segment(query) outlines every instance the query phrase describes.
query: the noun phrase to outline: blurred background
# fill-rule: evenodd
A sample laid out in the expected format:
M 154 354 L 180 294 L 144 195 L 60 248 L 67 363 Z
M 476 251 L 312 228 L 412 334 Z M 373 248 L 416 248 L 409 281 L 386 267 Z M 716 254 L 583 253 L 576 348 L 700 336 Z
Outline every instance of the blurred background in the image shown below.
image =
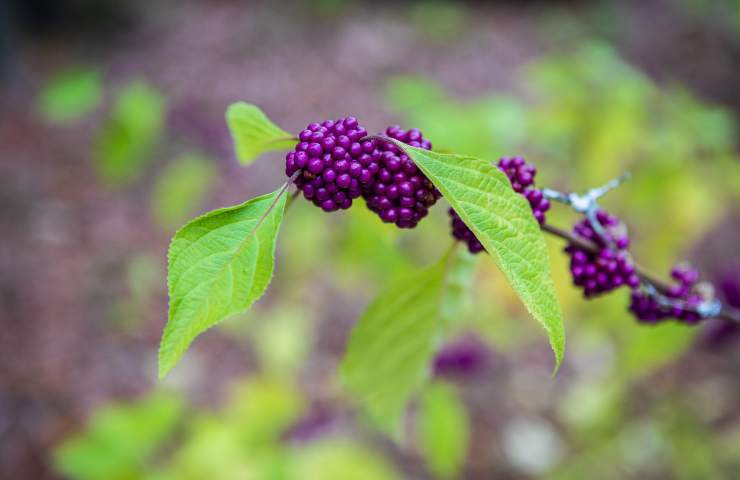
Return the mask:
M 640 327 L 627 312 L 627 291 L 586 302 L 571 285 L 561 241 L 548 239 L 568 336 L 567 358 L 558 376 L 551 379 L 552 355 L 540 327 L 530 319 L 489 258 L 462 255 L 467 274 L 460 274 L 460 310 L 433 366 L 434 379 L 410 405 L 404 440 L 395 443 L 364 422 L 337 382 L 336 371 L 352 325 L 374 294 L 393 277 L 436 260 L 448 247 L 448 220 L 443 200 L 416 230 L 399 232 L 360 208 L 327 216 L 302 200 L 293 205 L 280 234 L 275 278 L 267 293 L 250 312 L 202 335 L 164 383 L 156 381 L 156 350 L 166 318 L 165 252 L 174 229 L 197 214 L 268 192 L 283 182 L 283 155 L 270 154 L 246 169 L 237 163 L 224 118 L 225 107 L 239 99 L 257 104 L 284 129 L 297 133 L 309 122 L 353 114 L 372 132 L 394 123 L 420 128 L 438 150 L 495 158 L 520 153 L 539 167 L 538 185 L 582 192 L 630 169 L 634 177 L 602 202 L 629 224 L 636 257 L 651 271 L 665 276 L 675 259 L 694 261 L 724 300 L 740 308 L 740 162 L 737 119 L 740 112 L 740 4 L 734 0 L 409 2 L 172 0 L 4 0 L 0 8 L 0 479 L 316 479 L 739 478 L 740 464 L 740 328 L 711 320 L 694 329 L 671 323 Z M 567 228 L 576 218 L 557 205 L 547 219 Z

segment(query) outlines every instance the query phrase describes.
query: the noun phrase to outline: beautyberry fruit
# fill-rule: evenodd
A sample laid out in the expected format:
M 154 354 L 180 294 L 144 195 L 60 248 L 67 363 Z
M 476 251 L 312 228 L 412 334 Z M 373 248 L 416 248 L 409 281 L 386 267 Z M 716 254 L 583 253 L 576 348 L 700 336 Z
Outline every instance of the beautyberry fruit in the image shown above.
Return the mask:
M 390 142 L 377 140 L 375 150 L 372 155 L 372 160 L 380 165 L 372 187 L 363 188 L 363 195 L 369 209 L 377 213 L 384 222 L 396 224 L 400 228 L 414 228 L 428 213 L 428 209 L 440 198 L 441 194 L 403 151 Z M 419 129 L 403 130 L 397 126 L 392 126 L 385 131 L 385 135 L 412 146 L 431 150 L 431 143 L 423 137 Z
M 607 238 L 603 238 L 593 228 L 588 220 L 584 219 L 575 225 L 574 230 L 575 235 L 591 242 L 598 247 L 598 252 L 589 251 L 573 245 L 566 246 L 565 251 L 570 257 L 570 269 L 574 284 L 583 288 L 585 297 L 590 297 L 613 290 L 623 285 L 635 288 L 641 284 L 626 249 L 629 243 L 627 234 L 618 218 L 600 209 L 596 216 L 597 220 L 601 225 Z
M 641 323 L 656 323 L 671 317 L 688 324 L 696 324 L 703 318 L 695 311 L 703 301 L 703 297 L 699 294 L 695 288 L 699 278 L 698 271 L 686 266 L 675 266 L 670 273 L 675 282 L 668 291 L 664 293 L 665 301 L 661 301 L 658 297 L 640 289 L 633 289 L 629 309 Z
M 299 135 L 299 141 L 294 150 L 287 154 L 285 172 L 288 177 L 296 176 L 293 182 L 306 198 L 326 212 L 350 208 L 354 199 L 360 196 L 363 188 L 372 188 L 379 164 L 372 154 L 376 149 L 374 141 L 359 141 L 368 134 L 355 117 L 346 117 L 335 121 L 329 120 L 320 123 L 311 123 Z
M 448 211 L 451 218 L 451 228 L 453 237 L 458 240 L 466 243 L 469 251 L 474 254 L 484 251 L 484 247 L 474 234 L 465 224 L 452 207 Z
M 497 165 L 500 170 L 506 174 L 510 181 L 513 189 L 517 192 L 525 196 L 529 202 L 532 209 L 533 214 L 540 225 L 545 224 L 545 212 L 549 210 L 550 206 L 550 201 L 542 195 L 542 191 L 534 188 L 534 181 L 537 171 L 534 165 L 526 163 L 523 157 L 516 156 L 514 157 L 504 157 L 500 159 Z

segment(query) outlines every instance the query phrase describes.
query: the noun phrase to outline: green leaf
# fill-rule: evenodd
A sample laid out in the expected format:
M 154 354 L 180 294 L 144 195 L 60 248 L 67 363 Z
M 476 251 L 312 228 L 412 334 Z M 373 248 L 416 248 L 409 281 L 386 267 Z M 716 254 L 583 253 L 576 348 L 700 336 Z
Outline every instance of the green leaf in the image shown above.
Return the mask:
M 110 119 L 106 122 L 99 134 L 94 145 L 96 165 L 99 175 L 112 186 L 125 186 L 139 177 L 150 163 L 154 149 L 161 135 L 164 121 L 165 99 L 160 93 L 145 83 L 137 82 L 124 88 L 119 94 Z
M 173 231 L 177 225 L 181 224 L 200 207 L 215 179 L 216 170 L 212 162 L 207 158 L 195 153 L 187 153 L 178 158 L 160 174 L 153 189 L 151 208 L 153 218 L 163 229 Z
M 102 98 L 101 74 L 96 70 L 92 69 L 80 69 L 62 72 L 44 87 L 38 98 L 38 109 L 47 121 L 55 123 L 64 123 L 79 119 L 90 112 L 98 106 Z
M 341 378 L 347 389 L 359 399 L 372 419 L 383 429 L 398 435 L 399 422 L 407 400 L 427 378 L 429 363 L 439 339 L 443 325 L 440 316 L 440 304 L 443 293 L 446 261 L 446 256 L 439 263 L 399 278 L 379 294 L 359 320 L 351 334 L 346 354 L 341 365 Z
M 229 106 L 226 112 L 226 120 L 233 139 L 238 160 L 247 166 L 257 157 L 266 152 L 278 150 L 284 150 L 292 148 L 297 140 L 294 136 L 275 125 L 264 113 L 261 109 L 254 105 L 243 102 L 238 102 Z
M 458 473 L 466 458 L 467 454 L 470 431 L 470 423 L 466 409 L 454 388 L 450 385 L 439 382 L 433 384 L 423 392 L 420 401 L 418 424 L 418 431 L 420 447 L 426 463 L 430 471 L 440 478 L 454 478 Z
M 159 374 L 161 379 L 173 367 L 198 335 L 231 315 L 244 311 L 264 293 L 272 277 L 276 239 L 286 204 L 286 184 L 275 192 L 255 198 L 243 204 L 212 211 L 190 222 L 175 234 L 169 248 L 168 259 L 168 288 L 170 301 L 168 321 L 162 339 L 159 352 Z
M 441 192 L 465 223 L 476 235 L 530 312 L 545 327 L 556 359 L 556 372 L 564 356 L 565 338 L 562 316 L 550 272 L 550 262 L 544 238 L 525 198 L 513 190 L 506 175 L 490 164 L 475 157 L 437 153 L 398 143 L 399 147 L 406 151 L 416 164 Z

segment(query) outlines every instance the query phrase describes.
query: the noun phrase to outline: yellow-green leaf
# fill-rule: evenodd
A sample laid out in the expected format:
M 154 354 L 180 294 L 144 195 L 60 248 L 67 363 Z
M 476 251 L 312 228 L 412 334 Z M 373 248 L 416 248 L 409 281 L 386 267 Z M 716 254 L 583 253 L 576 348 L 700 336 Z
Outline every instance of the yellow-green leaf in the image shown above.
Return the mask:
M 469 441 L 470 429 L 469 419 L 465 406 L 453 387 L 448 384 L 437 382 L 425 389 L 421 396 L 418 421 L 418 433 L 421 450 L 428 468 L 438 478 L 453 478 L 457 476 L 466 458 Z
M 259 107 L 243 102 L 238 102 L 229 106 L 226 112 L 226 120 L 235 145 L 236 156 L 241 163 L 247 165 L 253 162 L 255 158 L 266 152 L 278 150 L 284 150 L 292 148 L 296 141 L 294 136 L 275 125 L 264 113 Z
M 361 403 L 371 418 L 383 429 L 398 435 L 399 421 L 409 397 L 421 386 L 428 376 L 429 364 L 443 327 L 440 309 L 443 294 L 446 256 L 443 260 L 431 266 L 399 278 L 380 293 L 359 320 L 352 332 L 346 353 L 341 366 L 341 375 L 344 385 Z

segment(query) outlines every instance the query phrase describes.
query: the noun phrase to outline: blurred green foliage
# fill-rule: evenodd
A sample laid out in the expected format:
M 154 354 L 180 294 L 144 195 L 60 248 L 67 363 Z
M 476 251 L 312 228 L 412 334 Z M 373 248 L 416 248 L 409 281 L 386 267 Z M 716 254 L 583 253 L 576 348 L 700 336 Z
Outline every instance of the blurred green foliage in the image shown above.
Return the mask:
M 216 170 L 212 161 L 203 155 L 195 152 L 189 152 L 181 155 L 165 168 L 158 178 L 153 188 L 151 206 L 152 216 L 156 223 L 165 231 L 173 231 L 194 215 L 206 198 L 216 178 Z
M 60 472 L 72 478 L 91 480 L 101 479 L 122 480 L 145 477 L 154 465 L 156 452 L 174 433 L 183 413 L 183 407 L 181 401 L 175 397 L 163 395 L 153 395 L 131 405 L 109 406 L 95 412 L 90 422 L 90 427 L 86 433 L 69 439 L 56 450 L 55 463 Z
M 364 411 L 376 425 L 397 439 L 401 438 L 403 416 L 407 403 L 429 376 L 429 366 L 442 331 L 441 302 L 444 296 L 445 276 L 449 253 L 439 261 L 427 267 L 412 272 L 387 285 L 374 300 L 357 322 L 351 334 L 341 366 L 341 379 L 346 388 L 361 404 Z
M 418 426 L 419 444 L 428 467 L 438 478 L 453 478 L 458 476 L 466 458 L 469 440 L 470 430 L 469 418 L 465 407 L 453 386 L 440 382 L 435 382 L 428 386 L 421 394 L 418 418 Z
M 60 73 L 46 84 L 40 93 L 37 102 L 37 107 L 42 116 L 48 121 L 54 123 L 68 123 L 81 118 L 92 111 L 100 104 L 103 92 L 101 73 L 94 69 L 75 69 Z
M 126 265 L 125 272 L 127 293 L 117 298 L 111 307 L 108 316 L 112 326 L 123 331 L 133 331 L 141 326 L 146 319 L 146 314 L 150 309 L 158 294 L 164 294 L 163 286 L 165 281 L 164 264 L 158 255 L 150 253 L 139 253 L 130 258 Z
M 162 94 L 144 82 L 134 82 L 119 90 L 111 113 L 99 131 L 94 144 L 94 155 L 95 165 L 102 180 L 113 187 L 126 186 L 141 176 L 152 160 L 153 153 L 163 131 L 166 100 Z
M 306 400 L 294 379 L 258 375 L 233 386 L 226 405 L 218 411 L 202 409 L 185 411 L 172 394 L 153 394 L 132 404 L 106 407 L 91 418 L 87 431 L 62 443 L 55 451 L 55 464 L 58 471 L 71 478 L 88 480 L 139 479 L 159 480 L 166 479 L 299 479 L 310 478 L 374 480 L 400 478 L 394 467 L 371 447 L 341 434 L 325 435 L 313 442 L 293 442 L 283 436 L 289 427 L 300 418 L 306 407 Z

